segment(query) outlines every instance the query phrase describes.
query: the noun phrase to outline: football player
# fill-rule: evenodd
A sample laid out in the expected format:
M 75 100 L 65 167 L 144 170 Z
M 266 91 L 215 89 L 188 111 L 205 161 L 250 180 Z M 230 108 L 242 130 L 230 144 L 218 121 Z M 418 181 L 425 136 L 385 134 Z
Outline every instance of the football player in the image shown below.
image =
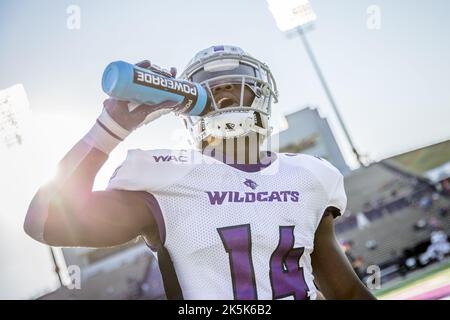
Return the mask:
M 131 106 L 128 102 L 111 99 L 105 100 L 103 110 L 90 131 L 60 161 L 58 176 L 38 190 L 30 205 L 24 225 L 25 231 L 36 240 L 52 246 L 66 246 L 103 247 L 119 245 L 141 236 L 157 255 L 168 299 L 314 299 L 318 297 L 316 282 L 326 299 L 374 299 L 371 294 L 356 276 L 335 238 L 333 220 L 346 210 L 346 197 L 341 173 L 326 160 L 303 154 L 284 154 L 260 150 L 260 146 L 271 134 L 269 123 L 272 102 L 276 102 L 278 97 L 276 84 L 269 67 L 236 46 L 213 46 L 198 53 L 182 73 L 181 78 L 202 84 L 211 95 L 213 102 L 209 112 L 203 116 L 181 115 L 195 147 L 191 150 L 130 150 L 125 161 L 115 171 L 106 190 L 93 192 L 92 188 L 96 175 L 108 158 L 109 153 L 134 130 L 175 109 L 177 103 L 169 101 L 156 105 Z M 138 66 L 175 77 L 177 70 L 166 71 L 151 67 L 150 61 L 142 61 Z

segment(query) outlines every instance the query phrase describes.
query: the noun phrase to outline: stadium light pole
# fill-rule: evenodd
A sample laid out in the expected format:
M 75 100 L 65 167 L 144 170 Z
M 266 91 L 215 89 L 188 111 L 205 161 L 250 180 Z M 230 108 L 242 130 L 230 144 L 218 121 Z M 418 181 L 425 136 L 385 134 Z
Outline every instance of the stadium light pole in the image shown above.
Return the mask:
M 63 287 L 64 285 L 61 277 L 60 270 L 58 263 L 56 259 L 55 254 L 53 250 L 53 247 L 51 247 L 49 248 L 53 264 L 54 268 L 54 270 L 53 270 L 57 276 L 59 281 L 60 286 Z
M 310 45 L 305 34 L 305 26 L 310 25 L 317 19 L 317 17 L 308 0 L 267 0 L 271 12 L 276 22 L 277 26 L 282 32 L 286 32 L 296 30 L 300 37 L 311 62 L 321 83 L 321 84 L 342 128 L 347 139 L 358 162 L 361 166 L 365 166 L 361 159 L 361 156 L 357 150 L 340 114 L 333 96 Z
M 0 154 L 6 151 L 3 149 L 10 149 L 23 145 L 23 131 L 27 125 L 26 121 L 30 114 L 29 103 L 25 90 L 22 84 L 17 84 L 6 89 L 0 90 Z M 50 254 L 53 264 L 53 270 L 57 275 L 60 285 L 63 285 L 62 279 L 60 273 L 60 269 L 56 259 L 53 247 L 49 247 Z

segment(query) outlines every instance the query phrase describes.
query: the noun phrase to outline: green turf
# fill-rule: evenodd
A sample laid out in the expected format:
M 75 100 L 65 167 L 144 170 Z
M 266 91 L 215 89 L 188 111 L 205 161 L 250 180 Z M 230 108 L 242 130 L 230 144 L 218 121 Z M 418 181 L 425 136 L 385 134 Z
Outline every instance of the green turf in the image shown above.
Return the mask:
M 375 291 L 374 293 L 376 297 L 386 294 L 395 290 L 400 289 L 407 286 L 412 284 L 418 281 L 420 281 L 427 277 L 429 277 L 444 270 L 448 268 L 450 268 L 450 260 L 445 263 L 437 266 L 431 269 L 425 270 L 416 274 L 412 275 L 411 277 L 406 279 L 386 288 Z
M 389 160 L 405 170 L 406 170 L 414 174 L 421 175 L 427 171 L 431 169 L 435 168 L 449 161 L 450 161 L 450 140 L 448 140 L 443 142 L 415 150 L 390 158 Z

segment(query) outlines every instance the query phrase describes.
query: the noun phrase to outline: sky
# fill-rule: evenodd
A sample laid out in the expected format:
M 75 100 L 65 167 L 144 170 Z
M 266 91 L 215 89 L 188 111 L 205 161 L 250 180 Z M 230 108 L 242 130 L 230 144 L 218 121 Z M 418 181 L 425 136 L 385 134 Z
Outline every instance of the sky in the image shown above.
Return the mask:
M 351 167 L 355 163 L 350 150 L 300 39 L 295 36 L 288 36 L 278 30 L 265 0 L 192 1 L 172 0 L 159 1 L 137 0 L 76 0 L 66 1 L 0 0 L 0 90 L 21 83 L 26 90 L 32 114 L 31 124 L 22 148 L 15 150 L 0 150 L 1 183 L 0 232 L 2 239 L 0 246 L 0 297 L 27 298 L 54 287 L 56 279 L 51 273 L 47 249 L 26 237 L 21 228 L 27 205 L 39 185 L 49 177 L 59 159 L 87 132 L 100 112 L 105 95 L 100 86 L 101 75 L 107 64 L 116 60 L 135 62 L 146 59 L 165 67 L 176 66 L 180 71 L 197 51 L 215 44 L 233 44 L 241 47 L 269 65 L 277 81 L 281 101 L 273 107 L 277 116 L 288 114 L 309 105 L 319 108 L 321 114 L 327 117 L 344 155 Z M 447 123 L 450 116 L 450 18 L 450 2 L 443 0 L 420 1 L 416 0 L 343 0 L 339 1 L 311 0 L 317 19 L 307 37 L 357 149 L 374 161 L 450 138 L 450 130 Z M 179 119 L 169 115 L 132 134 L 126 142 L 113 152 L 96 180 L 95 188 L 102 189 L 114 169 L 124 158 L 129 148 L 165 148 L 185 146 L 184 133 Z M 367 28 L 367 8 L 374 4 L 381 10 L 380 29 Z M 80 30 L 66 27 L 71 14 L 66 11 L 71 4 L 80 9 Z

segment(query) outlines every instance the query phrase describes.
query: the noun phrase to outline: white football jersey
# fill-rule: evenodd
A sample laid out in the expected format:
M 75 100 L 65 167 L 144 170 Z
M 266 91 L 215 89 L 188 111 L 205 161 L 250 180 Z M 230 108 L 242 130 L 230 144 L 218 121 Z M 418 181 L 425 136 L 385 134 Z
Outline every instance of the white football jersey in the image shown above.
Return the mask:
M 347 202 L 341 173 L 327 161 L 308 155 L 271 153 L 272 162 L 268 165 L 232 166 L 196 151 L 186 150 L 130 150 L 125 161 L 116 171 L 109 182 L 108 189 L 146 191 L 148 205 L 157 222 L 162 242 L 170 256 L 184 299 L 316 299 L 316 289 L 313 279 L 310 255 L 314 248 L 314 234 L 327 207 L 334 207 L 344 213 Z

